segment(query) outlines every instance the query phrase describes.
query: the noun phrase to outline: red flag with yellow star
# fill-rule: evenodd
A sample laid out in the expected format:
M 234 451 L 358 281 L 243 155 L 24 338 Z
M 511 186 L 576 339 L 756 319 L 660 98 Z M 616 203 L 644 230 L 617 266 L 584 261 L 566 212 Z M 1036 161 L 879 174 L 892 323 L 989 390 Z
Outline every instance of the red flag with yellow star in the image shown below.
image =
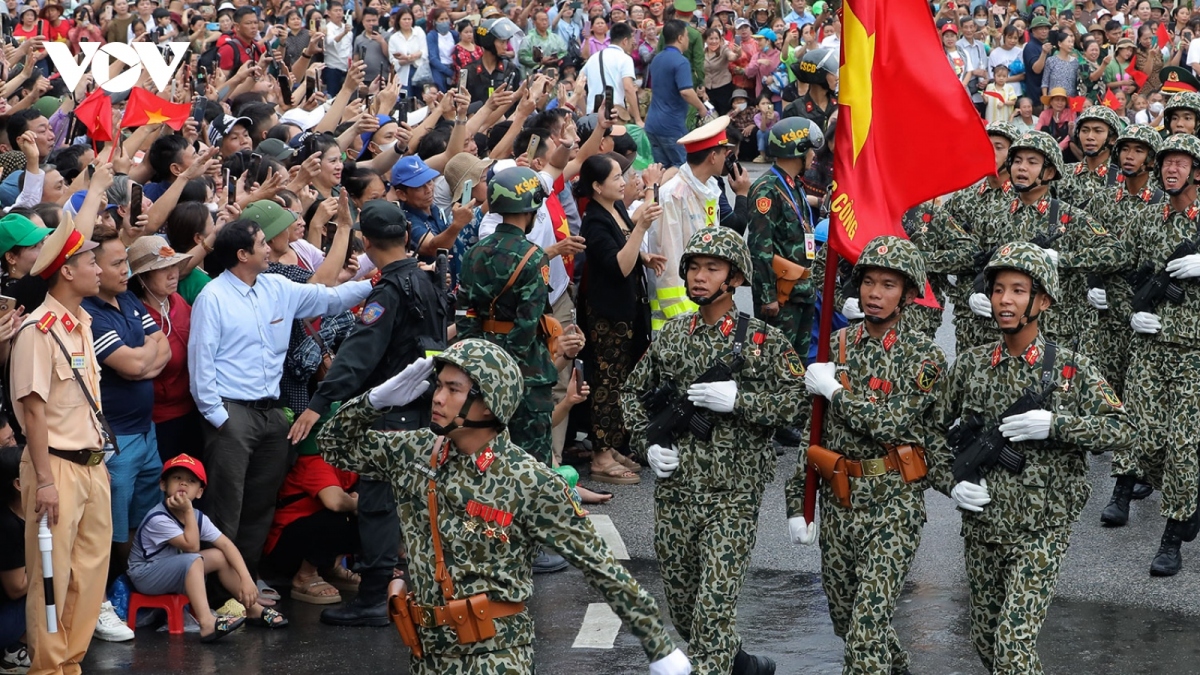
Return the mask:
M 900 218 L 914 205 L 966 186 L 995 171 L 995 155 L 981 119 L 947 59 L 925 0 L 845 0 L 843 7 L 842 62 L 839 81 L 839 120 L 837 125 L 832 193 L 830 240 L 838 254 L 854 262 L 868 241 L 880 235 L 905 236 Z
M 133 88 L 130 93 L 120 125 L 121 128 L 136 127 L 159 123 L 164 123 L 177 131 L 181 130 L 191 113 L 191 105 L 187 103 L 178 104 L 173 103 L 140 88 Z

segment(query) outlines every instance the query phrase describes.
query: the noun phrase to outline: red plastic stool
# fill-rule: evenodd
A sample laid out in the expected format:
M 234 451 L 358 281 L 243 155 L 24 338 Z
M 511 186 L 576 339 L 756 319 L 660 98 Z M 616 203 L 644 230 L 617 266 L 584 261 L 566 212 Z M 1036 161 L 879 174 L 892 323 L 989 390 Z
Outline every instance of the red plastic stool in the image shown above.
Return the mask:
M 184 607 L 189 604 L 188 597 L 184 594 L 148 595 L 132 592 L 130 597 L 128 609 L 128 624 L 131 630 L 136 630 L 137 613 L 139 609 L 160 608 L 167 612 L 169 634 L 184 634 Z

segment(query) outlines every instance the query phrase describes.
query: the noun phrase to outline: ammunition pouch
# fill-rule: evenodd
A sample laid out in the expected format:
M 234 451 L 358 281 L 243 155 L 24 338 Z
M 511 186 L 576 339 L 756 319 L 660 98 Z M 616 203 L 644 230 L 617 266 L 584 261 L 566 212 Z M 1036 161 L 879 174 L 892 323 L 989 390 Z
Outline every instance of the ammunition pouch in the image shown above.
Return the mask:
M 798 281 L 808 279 L 811 275 L 811 269 L 786 259 L 776 254 L 772 260 L 772 269 L 776 277 L 776 301 L 781 305 L 786 304 L 794 287 Z
M 909 484 L 920 481 L 927 475 L 928 471 L 925 455 L 925 449 L 920 446 L 907 444 L 903 445 L 893 446 L 888 447 L 888 456 L 904 482 Z
M 808 464 L 830 488 L 837 502 L 846 509 L 850 507 L 850 492 L 848 468 L 845 456 L 818 445 L 810 445 L 807 452 Z

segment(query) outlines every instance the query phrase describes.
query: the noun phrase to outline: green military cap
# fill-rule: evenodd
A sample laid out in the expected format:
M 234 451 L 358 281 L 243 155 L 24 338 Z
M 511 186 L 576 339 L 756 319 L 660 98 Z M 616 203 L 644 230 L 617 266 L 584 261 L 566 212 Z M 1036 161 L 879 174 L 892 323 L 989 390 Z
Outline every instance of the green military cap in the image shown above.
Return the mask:
M 1181 92 L 1195 92 L 1200 91 L 1200 82 L 1192 71 L 1190 67 L 1172 66 L 1166 66 L 1160 70 L 1161 89 L 1163 93 L 1169 95 Z
M 824 145 L 824 136 L 819 126 L 807 118 L 801 117 L 789 117 L 775 123 L 769 130 L 766 153 L 769 157 L 780 158 L 804 158 L 808 151 L 818 149 Z
M 49 118 L 61 107 L 61 99 L 53 96 L 43 96 L 33 104 L 33 108 L 43 116 Z
M 1056 175 L 1052 180 L 1061 179 L 1065 174 L 1064 166 L 1061 151 L 1056 141 L 1049 134 L 1039 131 L 1028 131 L 1020 136 L 1009 149 L 1008 161 L 1010 165 L 1017 151 L 1024 149 L 1031 150 L 1043 155 L 1048 163 L 1054 167 Z
M 498 214 L 515 214 L 536 212 L 546 197 L 545 191 L 536 172 L 526 167 L 512 167 L 496 173 L 488 185 L 488 193 L 489 211 Z
M 1044 15 L 1039 15 L 1034 17 L 1029 25 L 1029 29 L 1031 30 L 1042 27 L 1051 28 L 1051 23 Z
M 1045 293 L 1055 302 L 1059 295 L 1059 284 L 1057 270 L 1049 255 L 1043 248 L 1029 242 L 1015 242 L 1000 246 L 985 268 L 985 273 L 990 286 L 998 272 L 1004 270 L 1015 270 L 1030 276 L 1034 283 L 1034 289 Z
M 851 277 L 853 286 L 857 289 L 868 268 L 877 268 L 891 270 L 903 275 L 918 291 L 917 297 L 923 297 L 926 284 L 926 270 L 923 255 L 911 241 L 895 236 L 878 236 L 867 243 L 853 269 Z
M 735 271 L 741 271 L 748 285 L 751 280 L 751 264 L 750 253 L 743 237 L 731 229 L 723 226 L 709 226 L 701 229 L 692 235 L 680 260 L 679 275 L 686 280 L 688 262 L 693 257 L 711 257 L 724 260 L 732 265 Z
M 437 365 L 450 364 L 460 368 L 475 384 L 484 403 L 501 423 L 507 424 L 523 397 L 523 377 L 514 359 L 500 346 L 482 339 L 466 339 L 452 345 L 432 358 Z
M 1147 125 L 1129 125 L 1120 135 L 1115 143 L 1114 152 L 1119 152 L 1123 144 L 1132 143 L 1140 143 L 1146 146 L 1149 151 L 1149 162 L 1153 163 L 1162 143 L 1161 137 L 1155 129 Z
M 1161 186 L 1166 189 L 1162 184 L 1162 175 L 1161 168 L 1163 161 L 1168 154 L 1181 153 L 1189 155 L 1193 161 L 1193 167 L 1200 166 L 1200 139 L 1192 135 L 1184 134 L 1173 134 L 1163 141 L 1156 155 L 1156 164 L 1158 171 L 1158 179 Z
M 1010 143 L 1015 143 L 1021 135 L 1009 122 L 997 121 L 988 124 L 986 127 L 986 133 L 990 136 L 1000 136 L 1009 140 Z
M 265 240 L 269 241 L 281 234 L 298 219 L 293 212 L 287 210 L 272 200 L 260 200 L 250 204 L 241 214 L 241 218 L 251 220 L 258 224 L 264 234 Z

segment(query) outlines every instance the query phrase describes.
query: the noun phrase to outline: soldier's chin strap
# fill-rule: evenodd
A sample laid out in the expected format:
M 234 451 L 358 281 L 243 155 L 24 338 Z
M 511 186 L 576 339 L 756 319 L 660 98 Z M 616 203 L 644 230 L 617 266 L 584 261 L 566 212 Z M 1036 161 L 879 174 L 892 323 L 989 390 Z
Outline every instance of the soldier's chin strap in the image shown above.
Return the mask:
M 1173 197 L 1179 195 L 1191 185 L 1194 183 L 1193 174 L 1195 170 L 1195 164 L 1193 164 L 1193 168 L 1189 172 L 1185 181 L 1182 186 L 1174 190 L 1166 188 L 1164 184 L 1164 191 L 1169 195 Z
M 460 411 L 453 419 L 449 425 L 441 425 L 434 422 L 430 423 L 429 427 L 436 435 L 445 436 L 460 428 L 495 428 L 502 431 L 506 425 L 497 419 L 489 420 L 471 420 L 467 418 L 470 409 L 477 400 L 482 400 L 482 394 L 478 387 L 473 387 L 469 392 Z
M 1040 316 L 1040 311 L 1037 315 L 1032 314 L 1032 309 L 1034 302 L 1041 291 L 1035 288 L 1033 293 L 1031 294 L 1030 299 L 1020 321 L 1017 326 L 1010 328 L 1000 328 L 1001 332 L 1005 334 L 1017 334 L 1022 330 L 1030 323 L 1038 320 Z
M 718 290 L 708 296 L 699 298 L 692 296 L 689 292 L 689 298 L 695 303 L 700 306 L 706 306 L 712 303 L 718 299 L 724 294 L 733 292 L 728 283 L 733 272 L 731 270 L 727 275 L 726 280 L 722 282 Z
M 1144 174 L 1148 173 L 1148 168 L 1145 161 L 1143 161 L 1139 168 L 1133 171 L 1130 171 L 1123 168 L 1120 171 L 1125 178 L 1134 178 Z
M 1095 157 L 1107 151 L 1111 151 L 1113 145 L 1107 137 L 1105 141 L 1098 150 L 1090 152 L 1084 149 L 1083 152 L 1084 156 L 1088 158 Z M 1079 144 L 1082 150 L 1082 143 Z
M 1045 175 L 1045 173 L 1048 167 L 1043 166 L 1036 180 L 1032 183 L 1028 185 L 1023 185 L 1019 184 L 1012 178 L 1012 184 L 1015 190 L 1019 193 L 1025 193 L 1047 184 L 1043 182 Z M 1011 176 L 1011 169 L 1010 171 L 1010 178 Z

